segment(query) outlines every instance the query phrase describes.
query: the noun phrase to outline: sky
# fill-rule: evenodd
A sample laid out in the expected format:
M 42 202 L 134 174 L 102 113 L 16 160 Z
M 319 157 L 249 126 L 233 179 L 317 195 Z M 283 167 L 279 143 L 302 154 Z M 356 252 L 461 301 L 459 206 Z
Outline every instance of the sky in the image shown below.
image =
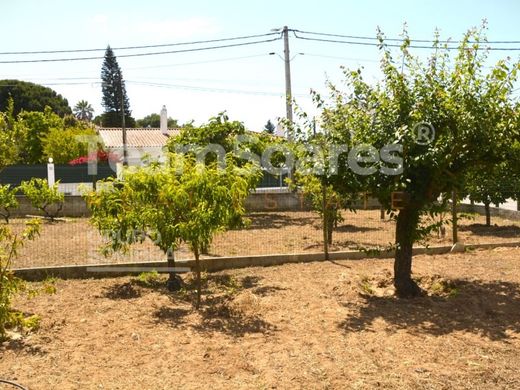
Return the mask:
M 228 0 L 210 1 L 24 1 L 1 0 L 0 18 L 3 34 L 0 52 L 83 49 L 164 44 L 216 39 L 267 33 L 284 26 L 303 31 L 374 37 L 378 27 L 389 37 L 398 38 L 405 22 L 411 39 L 432 39 L 435 28 L 440 30 L 441 38 L 458 40 L 468 28 L 479 25 L 485 17 L 488 22 L 488 41 L 520 40 L 520 2 L 513 0 L 481 1 L 477 0 L 395 1 L 358 0 L 284 1 L 232 1 Z M 142 57 L 117 58 L 124 77 L 133 117 L 138 118 L 158 112 L 165 104 L 169 115 L 183 123 L 193 120 L 199 125 L 222 111 L 226 111 L 230 119 L 242 121 L 250 130 L 261 130 L 269 118 L 276 123 L 278 117 L 285 116 L 285 83 L 282 39 L 261 44 L 186 53 L 176 53 Z M 375 82 L 379 79 L 377 47 L 298 40 L 292 33 L 290 38 L 292 94 L 300 108 L 312 115 L 316 113 L 309 94 L 311 88 L 325 94 L 327 80 L 341 86 L 342 74 L 340 66 L 356 69 L 363 66 L 366 79 Z M 84 61 L 10 64 L 0 63 L 0 78 L 25 80 L 49 86 L 66 98 L 71 106 L 83 99 L 91 103 L 96 115 L 102 113 L 100 75 L 102 59 Z M 103 56 L 103 51 L 98 52 L 21 55 L 0 55 L 0 61 L 88 56 Z M 115 55 L 202 46 L 201 45 L 151 49 L 115 50 Z M 517 60 L 520 51 L 492 52 L 490 62 L 509 56 Z M 428 55 L 428 50 L 417 49 L 417 55 Z

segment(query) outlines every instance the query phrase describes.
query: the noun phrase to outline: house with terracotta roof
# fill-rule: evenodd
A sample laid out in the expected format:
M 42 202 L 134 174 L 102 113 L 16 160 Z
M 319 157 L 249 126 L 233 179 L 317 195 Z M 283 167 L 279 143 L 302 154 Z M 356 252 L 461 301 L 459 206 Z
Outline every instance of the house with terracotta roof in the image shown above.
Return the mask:
M 167 128 L 167 111 L 164 105 L 160 115 L 160 128 L 126 128 L 126 143 L 129 165 L 139 165 L 143 157 L 147 155 L 150 159 L 164 161 L 164 149 L 167 143 L 169 137 L 179 135 L 180 128 Z M 97 131 L 102 140 L 104 147 L 107 152 L 116 154 L 122 156 L 124 148 L 122 128 L 112 128 L 97 127 Z

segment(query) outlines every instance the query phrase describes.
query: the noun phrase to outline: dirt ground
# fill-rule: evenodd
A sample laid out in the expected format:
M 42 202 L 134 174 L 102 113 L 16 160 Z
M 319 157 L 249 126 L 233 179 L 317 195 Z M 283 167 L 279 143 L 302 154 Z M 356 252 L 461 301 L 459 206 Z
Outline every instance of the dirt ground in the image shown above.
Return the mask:
M 170 294 L 159 284 L 144 285 L 130 277 L 96 280 L 58 281 L 56 295 L 40 295 L 32 299 L 19 298 L 15 303 L 16 308 L 42 316 L 41 329 L 0 346 L 0 378 L 15 380 L 32 390 L 49 389 L 346 389 L 520 389 L 520 248 L 498 248 L 493 250 L 434 256 L 417 256 L 414 261 L 414 276 L 430 295 L 410 300 L 399 300 L 392 296 L 391 276 L 392 262 L 388 260 L 321 262 L 235 270 L 207 275 L 200 312 L 193 309 L 191 283 L 182 293 Z
M 289 253 L 316 252 L 322 251 L 322 234 L 320 220 L 317 214 L 312 212 L 256 212 L 249 215 L 251 223 L 247 228 L 225 232 L 217 235 L 209 251 L 209 256 L 238 256 Z M 103 241 L 98 232 L 89 224 L 88 219 L 80 218 L 50 224 L 46 222 L 42 228 L 41 237 L 35 241 L 28 243 L 15 264 L 17 268 L 50 265 L 87 264 L 164 260 L 165 256 L 150 242 L 134 245 L 130 253 L 126 255 L 119 254 L 106 258 L 99 253 L 98 249 Z M 333 233 L 332 251 L 365 248 L 385 248 L 394 242 L 395 223 L 388 220 L 381 221 L 379 210 L 360 210 L 355 213 L 351 212 L 343 212 L 344 221 L 340 223 Z M 474 219 L 461 219 L 459 237 L 466 243 L 520 242 L 520 222 L 497 218 L 493 218 L 491 227 L 486 227 L 484 217 L 475 215 Z M 429 245 L 451 245 L 451 230 L 448 225 L 445 238 L 439 239 L 435 233 L 428 241 Z M 175 253 L 178 259 L 193 258 L 192 254 L 185 246 Z M 13 225 L 21 226 L 22 220 L 14 220 Z

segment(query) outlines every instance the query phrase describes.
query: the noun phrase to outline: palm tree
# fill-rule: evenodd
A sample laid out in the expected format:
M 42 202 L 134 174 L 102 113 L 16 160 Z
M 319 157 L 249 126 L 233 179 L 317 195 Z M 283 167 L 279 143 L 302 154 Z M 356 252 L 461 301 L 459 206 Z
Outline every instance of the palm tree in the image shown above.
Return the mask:
M 90 103 L 89 103 L 85 100 L 80 100 L 75 106 L 73 110 L 75 115 L 77 119 L 81 120 L 90 121 L 92 120 L 94 110 L 91 105 Z

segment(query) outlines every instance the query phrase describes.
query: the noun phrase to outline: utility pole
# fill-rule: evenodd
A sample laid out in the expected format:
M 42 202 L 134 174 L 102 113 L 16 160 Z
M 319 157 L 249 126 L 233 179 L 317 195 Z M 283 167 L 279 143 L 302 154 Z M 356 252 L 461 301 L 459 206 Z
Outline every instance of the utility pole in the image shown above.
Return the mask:
M 120 84 L 121 107 L 122 117 L 122 131 L 123 153 L 123 166 L 127 166 L 128 164 L 128 160 L 127 139 L 127 135 L 125 123 L 125 111 L 124 104 L 123 83 L 122 74 L 123 73 L 119 72 Z
M 285 73 L 286 99 L 286 119 L 290 122 L 289 125 L 292 124 L 293 120 L 292 96 L 291 87 L 290 59 L 289 42 L 289 30 L 287 26 L 284 26 L 282 32 L 284 39 L 284 51 Z M 288 128 L 288 139 L 292 141 L 292 128 Z

